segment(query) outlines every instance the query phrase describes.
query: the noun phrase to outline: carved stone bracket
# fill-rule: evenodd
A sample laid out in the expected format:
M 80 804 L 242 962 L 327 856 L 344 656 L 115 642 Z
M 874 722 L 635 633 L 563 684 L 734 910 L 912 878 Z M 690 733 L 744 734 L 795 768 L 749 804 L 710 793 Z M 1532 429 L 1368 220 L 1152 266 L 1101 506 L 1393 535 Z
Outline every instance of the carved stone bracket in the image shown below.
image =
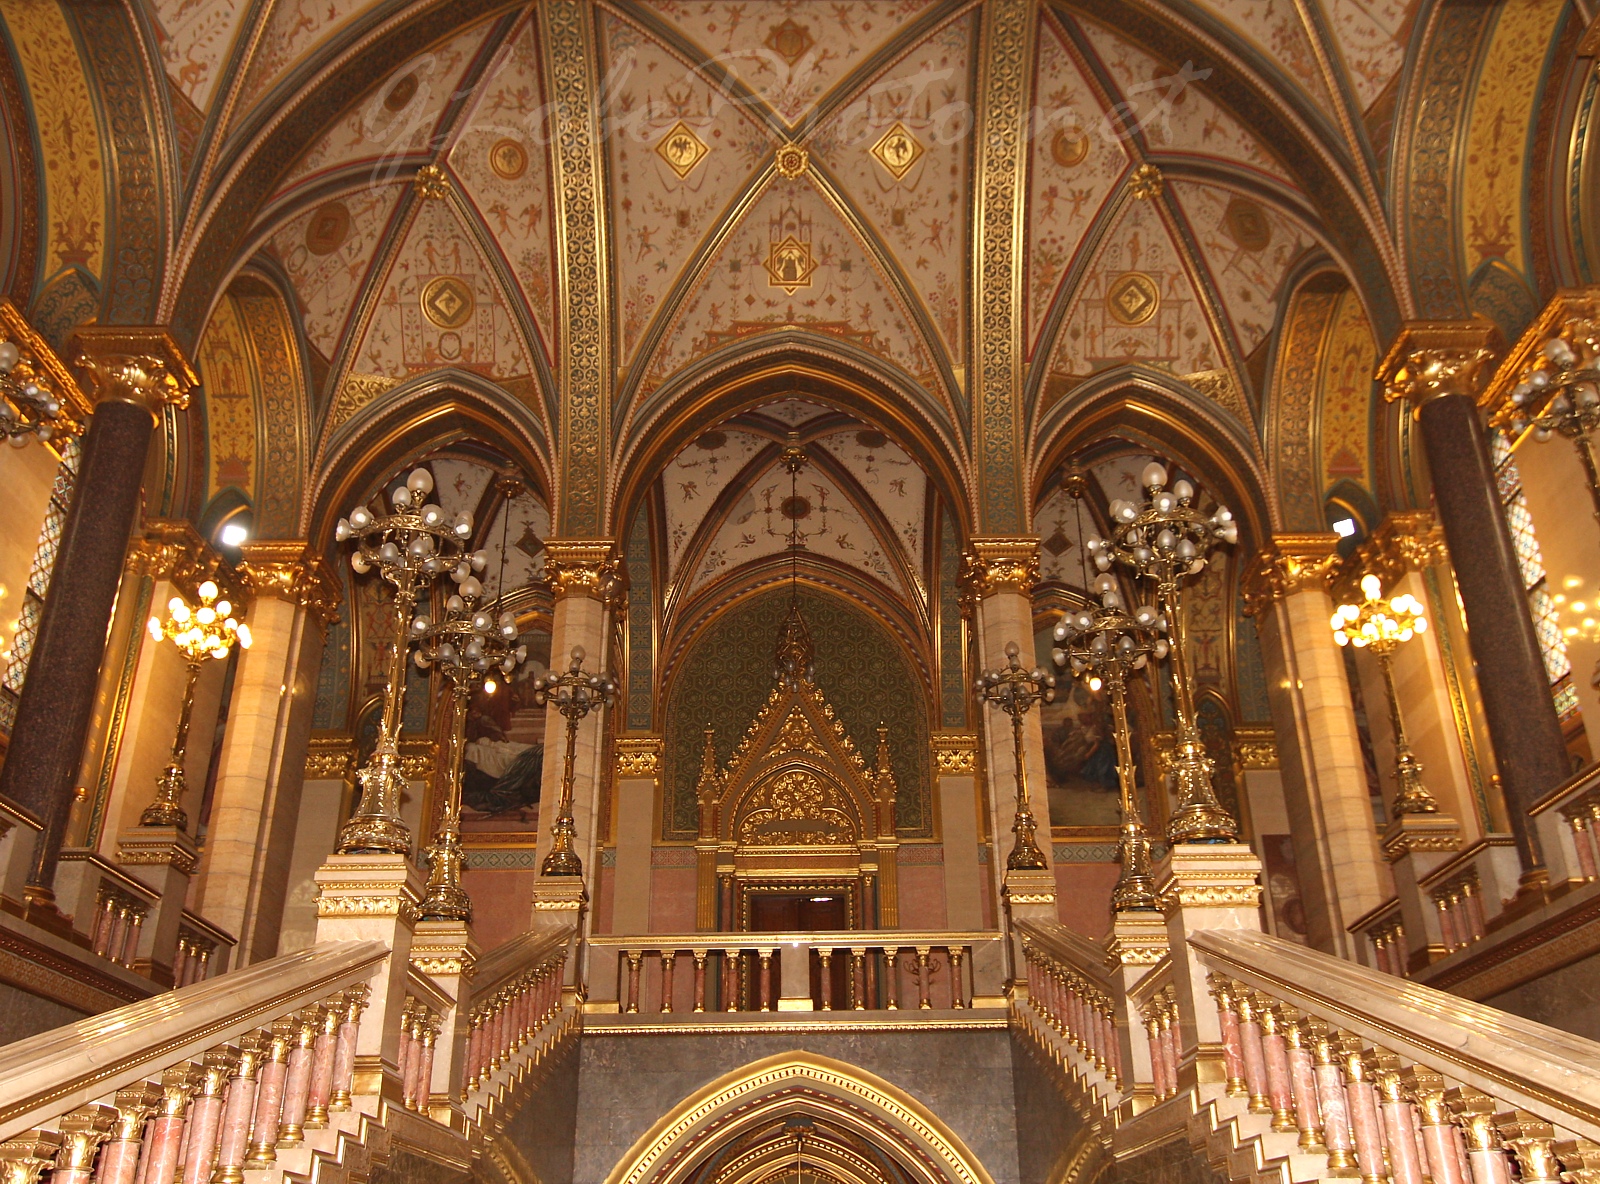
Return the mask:
M 1366 574 L 1378 574 L 1385 589 L 1390 589 L 1409 572 L 1419 571 L 1449 559 L 1442 528 L 1438 526 L 1430 510 L 1395 512 L 1386 518 L 1357 549 L 1341 563 L 1330 581 L 1331 589 L 1340 600 L 1359 601 L 1359 580 Z
M 240 574 L 255 595 L 288 601 L 309 609 L 327 625 L 336 621 L 342 597 L 332 573 L 322 558 L 308 550 L 305 540 L 262 540 L 245 543 Z
M 85 375 L 94 402 L 123 401 L 145 407 L 157 419 L 163 406 L 170 405 L 183 410 L 200 381 L 183 352 L 167 330 L 160 326 L 87 326 L 74 331 L 69 351 L 73 356 L 73 366 Z
M 1274 534 L 1271 547 L 1259 553 L 1254 564 L 1246 573 L 1244 583 L 1245 613 L 1250 616 L 1259 616 L 1274 602 L 1307 587 L 1325 586 L 1339 559 L 1337 552 L 1338 536 L 1332 533 Z
M 607 601 L 620 591 L 619 570 L 613 540 L 546 540 L 546 576 L 556 601 L 573 594 Z
M 618 738 L 615 742 L 617 777 L 622 778 L 653 778 L 658 776 L 662 751 L 662 738 L 657 736 Z
M 1406 322 L 1374 376 L 1384 387 L 1385 400 L 1392 402 L 1404 400 L 1418 406 L 1434 398 L 1450 395 L 1477 396 L 1483 388 L 1499 341 L 1498 329 L 1486 320 L 1438 322 Z
M 974 603 L 998 592 L 1007 591 L 1030 595 L 1040 579 L 1039 540 L 1034 536 L 976 536 L 971 539 L 971 548 L 963 552 L 958 577 L 962 595 Z
M 934 734 L 931 741 L 936 773 L 940 775 L 975 775 L 977 764 L 978 740 L 974 734 Z

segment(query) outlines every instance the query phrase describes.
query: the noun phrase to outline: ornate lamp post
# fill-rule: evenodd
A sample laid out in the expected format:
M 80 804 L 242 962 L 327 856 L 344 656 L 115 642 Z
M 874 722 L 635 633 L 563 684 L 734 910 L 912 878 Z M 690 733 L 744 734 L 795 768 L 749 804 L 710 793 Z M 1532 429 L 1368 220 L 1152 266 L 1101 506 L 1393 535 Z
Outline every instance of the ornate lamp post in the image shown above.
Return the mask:
M 1180 803 L 1167 824 L 1167 838 L 1172 843 L 1236 841 L 1238 825 L 1217 800 L 1211 780 L 1214 765 L 1205 752 L 1197 726 L 1188 660 L 1182 596 L 1183 582 L 1202 573 L 1210 551 L 1218 543 L 1231 544 L 1237 540 L 1237 526 L 1226 506 L 1220 506 L 1208 517 L 1194 505 L 1198 492 L 1190 481 L 1180 479 L 1167 491 L 1167 470 L 1158 462 L 1147 464 L 1140 478 L 1147 494 L 1142 504 L 1115 498 L 1108 509 L 1114 525 L 1111 539 L 1087 538 L 1084 545 L 1099 570 L 1106 573 L 1115 561 L 1156 582 L 1160 606 L 1168 624 L 1177 728 L 1173 766 Z
M 152 616 L 147 625 L 154 641 L 171 640 L 187 658 L 187 676 L 171 758 L 158 780 L 155 800 L 141 814 L 140 826 L 186 828 L 187 818 L 181 804 L 186 790 L 184 765 L 196 680 L 205 661 L 226 658 L 234 645 L 247 650 L 253 641 L 248 627 L 235 619 L 230 601 L 218 600 L 219 587 L 209 579 L 198 587 L 201 606 L 193 610 L 180 595 L 169 600 L 167 621 Z
M 1145 668 L 1150 658 L 1165 658 L 1170 644 L 1160 635 L 1167 624 L 1154 607 L 1141 605 L 1130 614 L 1112 576 L 1103 573 L 1096 579 L 1093 590 L 1102 597 L 1100 609 L 1084 607 L 1066 614 L 1052 635 L 1066 647 L 1053 650 L 1053 661 L 1085 680 L 1091 691 L 1107 688 L 1113 711 L 1122 821 L 1119 848 L 1121 872 L 1111 898 L 1115 911 L 1157 909 L 1156 886 L 1150 870 L 1150 845 L 1134 796 L 1136 778 L 1127 712 L 1126 680 L 1130 672 Z
M 1381 580 L 1376 574 L 1366 574 L 1361 581 L 1363 603 L 1341 605 L 1332 616 L 1331 625 L 1338 645 L 1370 649 L 1378 658 L 1382 671 L 1395 747 L 1397 793 L 1394 807 L 1396 815 L 1436 813 L 1439 805 L 1422 783 L 1422 766 L 1409 749 L 1392 672 L 1392 654 L 1399 645 L 1426 630 L 1427 624 L 1422 604 L 1406 593 L 1385 602 L 1381 596 Z
M 1540 361 L 1525 371 L 1511 393 L 1512 403 L 1521 410 L 1546 400 L 1541 413 L 1531 418 L 1520 411 L 1512 421 L 1512 429 L 1519 434 L 1531 427 L 1536 440 L 1547 441 L 1557 433 L 1573 442 L 1584 469 L 1596 516 L 1600 519 L 1600 472 L 1591 435 L 1600 425 L 1600 322 L 1579 318 L 1567 321 L 1558 334 L 1543 342 Z
M 31 438 L 46 442 L 54 436 L 62 408 L 59 398 L 41 381 L 42 377 L 34 363 L 16 344 L 8 340 L 0 340 L 0 431 L 12 446 L 22 448 Z
M 984 670 L 975 684 L 980 697 L 992 707 L 1002 710 L 1011 718 L 1014 746 L 1015 773 L 1017 784 L 1017 805 L 1012 829 L 1017 838 L 1007 860 L 1007 870 L 1040 870 L 1049 868 L 1049 863 L 1036 843 L 1036 821 L 1031 809 L 1023 751 L 1023 717 L 1035 703 L 1053 701 L 1056 678 L 1039 666 L 1027 670 L 1020 665 L 1020 648 L 1016 642 L 1008 642 L 1004 649 L 1009 665 L 998 670 Z
M 553 672 L 534 681 L 535 701 L 541 706 L 552 701 L 566 720 L 564 765 L 558 812 L 552 828 L 554 842 L 541 867 L 542 876 L 582 876 L 582 861 L 574 850 L 573 785 L 578 725 L 590 712 L 605 705 L 616 695 L 618 687 L 614 679 L 604 673 L 586 674 L 581 669 L 586 653 L 580 645 L 571 650 L 571 662 L 568 670 L 559 674 Z
M 392 514 L 374 514 L 366 505 L 359 505 L 337 523 L 336 539 L 356 542 L 350 564 L 359 575 L 377 569 L 383 579 L 394 586 L 393 611 L 395 638 L 389 658 L 378 741 L 370 760 L 357 775 L 361 796 L 357 810 L 341 829 L 337 849 L 342 854 L 365 852 L 408 854 L 411 834 L 398 813 L 403 784 L 398 755 L 406 656 L 410 646 L 407 631 L 419 593 L 440 573 L 453 567 L 462 580 L 483 569 L 488 559 L 482 551 L 467 556 L 463 549 L 473 530 L 471 515 L 463 511 L 451 521 L 439 505 L 427 500 L 435 482 L 427 469 L 418 468 L 392 493 Z
M 472 904 L 460 881 L 466 862 L 459 837 L 466 722 L 471 698 L 479 684 L 494 692 L 493 671 L 508 675 L 526 658 L 527 646 L 517 644 L 518 629 L 512 612 L 501 612 L 498 617 L 477 605 L 482 593 L 481 582 L 469 574 L 458 580 L 459 590 L 446 601 L 444 619 L 436 624 L 420 614 L 412 623 L 413 634 L 421 640 L 413 658 L 419 670 L 437 666 L 450 682 L 451 708 L 446 787 L 438 833 L 427 850 L 430 872 L 419 913 L 424 920 L 472 920 Z

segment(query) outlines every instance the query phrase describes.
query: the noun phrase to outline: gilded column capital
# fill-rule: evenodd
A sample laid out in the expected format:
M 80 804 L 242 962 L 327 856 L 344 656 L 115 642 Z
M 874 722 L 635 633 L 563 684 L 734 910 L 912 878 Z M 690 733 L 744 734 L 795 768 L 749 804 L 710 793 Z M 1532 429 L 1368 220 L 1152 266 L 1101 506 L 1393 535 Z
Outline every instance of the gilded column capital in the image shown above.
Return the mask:
M 11 373 L 20 381 L 34 381 L 48 388 L 61 402 L 62 410 L 57 422 L 60 430 L 80 435 L 85 428 L 94 407 L 61 358 L 31 325 L 8 297 L 0 296 L 0 340 L 9 340 L 19 347 L 21 357 Z
M 1448 554 L 1443 531 L 1429 509 L 1391 513 L 1339 566 L 1331 581 L 1331 589 L 1340 600 L 1359 601 L 1359 580 L 1368 573 L 1378 575 L 1387 590 L 1409 573 L 1447 561 Z
M 1244 579 L 1245 613 L 1250 616 L 1257 616 L 1266 611 L 1272 603 L 1303 589 L 1320 586 L 1326 588 L 1330 574 L 1337 565 L 1339 536 L 1331 533 L 1274 534 L 1271 547 L 1259 553 Z
M 936 733 L 931 738 L 931 747 L 934 758 L 936 775 L 973 775 L 977 770 L 978 736 L 967 733 Z
M 321 557 L 308 549 L 306 540 L 258 540 L 244 544 L 240 574 L 254 595 L 287 601 L 312 610 L 326 625 L 336 621 L 342 597 L 331 569 Z
M 1498 329 L 1489 321 L 1479 319 L 1462 321 L 1406 322 L 1376 372 L 1375 379 L 1383 385 L 1386 402 L 1407 401 L 1418 407 L 1433 399 L 1449 395 L 1465 395 L 1476 398 L 1485 384 L 1500 339 Z
M 1530 369 L 1543 360 L 1541 351 L 1545 342 L 1568 331 L 1574 340 L 1592 334 L 1594 325 L 1600 321 L 1600 285 L 1558 290 L 1513 346 L 1508 350 L 1479 396 L 1479 402 L 1492 425 L 1502 426 L 1515 417 L 1542 414 L 1545 402 L 1557 391 L 1553 385 L 1519 407 L 1511 401 L 1512 392 Z
M 1036 536 L 973 536 L 970 541 L 970 548 L 962 553 L 958 578 L 963 594 L 975 602 L 1001 591 L 1009 591 L 1029 595 L 1040 579 L 1039 541 Z
M 1234 747 L 1240 766 L 1245 770 L 1276 769 L 1279 765 L 1275 731 L 1271 725 L 1240 725 L 1235 729 Z
M 125 566 L 130 573 L 168 581 L 174 585 L 191 601 L 199 601 L 199 585 L 208 580 L 215 582 L 224 598 L 243 608 L 248 604 L 247 591 L 234 572 L 201 537 L 189 521 L 176 519 L 151 519 L 145 523 L 142 530 L 130 543 Z
M 639 736 L 635 737 L 620 737 L 614 740 L 617 777 L 622 778 L 655 778 L 659 772 L 662 749 L 662 738 L 658 736 Z
M 200 381 L 184 353 L 164 326 L 86 326 L 73 332 L 69 350 L 75 367 L 88 377 L 94 404 L 116 400 L 142 406 L 154 417 L 159 418 L 163 406 L 170 405 L 183 410 Z
M 342 735 L 311 736 L 308 745 L 304 767 L 304 779 L 309 780 L 350 780 L 353 775 L 357 754 L 357 747 L 353 737 Z
M 575 595 L 608 601 L 620 592 L 620 571 L 613 540 L 545 540 L 546 561 L 545 572 L 555 600 Z

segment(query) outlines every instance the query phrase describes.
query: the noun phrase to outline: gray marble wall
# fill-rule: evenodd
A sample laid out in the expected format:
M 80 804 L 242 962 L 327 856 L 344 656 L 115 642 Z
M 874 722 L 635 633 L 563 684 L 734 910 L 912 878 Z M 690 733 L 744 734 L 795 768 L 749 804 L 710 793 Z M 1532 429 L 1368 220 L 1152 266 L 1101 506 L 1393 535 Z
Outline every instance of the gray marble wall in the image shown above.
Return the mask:
M 1044 1062 L 1043 1055 L 1032 1042 L 1019 1038 L 1014 1041 L 1013 1074 L 1017 1135 L 1017 1147 L 1020 1178 L 1029 1184 L 1040 1184 L 1061 1178 L 1071 1143 L 1083 1128 L 1083 1121 L 1069 1106 L 1058 1084 L 1062 1079 L 1060 1069 Z
M 1487 1005 L 1593 1040 L 1600 1040 L 1600 953 L 1578 960 L 1500 995 L 1484 1000 Z
M 0 983 L 0 1045 L 29 1037 L 87 1018 L 87 1013 L 7 984 Z
M 539 1184 L 573 1184 L 577 1118 L 579 1103 L 580 1039 L 569 1038 L 553 1060 L 542 1066 L 537 1080 L 525 1097 L 519 1090 L 517 1108 L 506 1123 L 498 1138 L 508 1141 Z M 480 1169 L 474 1178 L 487 1177 Z

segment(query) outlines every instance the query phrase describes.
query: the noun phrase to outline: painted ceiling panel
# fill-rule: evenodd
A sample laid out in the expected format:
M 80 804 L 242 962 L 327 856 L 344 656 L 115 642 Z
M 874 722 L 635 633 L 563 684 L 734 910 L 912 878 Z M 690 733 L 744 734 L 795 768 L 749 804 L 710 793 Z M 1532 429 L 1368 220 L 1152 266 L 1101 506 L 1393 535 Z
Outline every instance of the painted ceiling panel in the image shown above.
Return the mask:
M 896 532 L 921 591 L 925 539 L 926 517 L 926 477 L 915 461 L 881 432 L 874 429 L 859 428 L 823 436 L 818 443 L 840 461 L 869 495 Z
M 846 195 L 887 244 L 925 302 L 951 359 L 958 364 L 964 355 L 967 230 L 970 184 L 970 117 L 976 16 L 946 25 L 872 82 L 865 95 L 849 104 L 808 142 L 811 149 L 839 179 Z
M 376 246 L 390 220 L 403 188 L 393 184 L 359 191 L 322 204 L 292 220 L 270 239 L 266 248 L 281 262 L 293 285 L 308 340 L 327 360 L 335 356 L 352 310 L 357 307 Z
M 708 547 L 697 557 L 686 590 L 690 592 L 743 563 L 788 550 L 790 525 L 797 520 L 806 550 L 854 566 L 901 592 L 907 591 L 887 554 L 860 511 L 834 482 L 815 466 L 809 466 L 799 474 L 796 490 L 799 504 L 791 503 L 790 475 L 775 464 L 754 480 L 731 508 Z
M 1185 181 L 1173 181 L 1171 187 L 1187 217 L 1213 281 L 1221 297 L 1241 352 L 1248 354 L 1268 335 L 1274 322 L 1281 283 L 1292 263 L 1313 242 L 1302 225 L 1263 203 L 1224 188 Z
M 1098 533 L 1090 509 L 1068 494 L 1064 488 L 1057 486 L 1040 505 L 1035 514 L 1034 528 L 1041 538 L 1040 573 L 1043 580 L 1063 583 L 1081 589 L 1087 589 L 1098 574 L 1092 563 L 1087 563 L 1081 548 L 1080 521 L 1083 534 Z
M 762 98 L 789 125 L 793 127 L 821 96 L 935 0 L 771 0 L 753 5 L 746 0 L 653 0 L 649 7 L 680 30 L 713 61 Z
M 530 374 L 530 360 L 515 324 L 508 300 L 472 238 L 447 200 L 418 200 L 409 229 L 383 281 L 382 294 L 348 367 L 356 372 L 400 378 L 428 369 L 450 365 L 500 379 Z
M 1203 4 L 1230 24 L 1308 94 L 1322 110 L 1330 111 L 1332 101 L 1310 32 L 1304 23 L 1295 0 L 1200 0 Z
M 1346 75 L 1362 109 L 1367 109 L 1401 69 L 1413 22 L 1414 0 L 1324 0 L 1327 23 L 1340 51 Z
M 1157 201 L 1130 200 L 1085 273 L 1057 337 L 1051 372 L 1083 376 L 1126 363 L 1139 363 L 1182 375 L 1221 368 L 1226 355 L 1213 339 L 1206 314 L 1178 248 L 1160 214 Z
M 410 59 L 393 72 L 350 111 L 293 165 L 279 192 L 354 162 L 371 162 L 374 182 L 390 176 L 404 157 L 427 152 L 446 104 L 457 91 L 463 74 L 482 45 L 489 26 L 481 23 Z
M 662 477 L 663 504 L 665 509 L 669 577 L 676 575 L 680 561 L 692 535 L 721 493 L 753 457 L 771 442 L 768 438 L 752 433 L 733 430 L 715 430 L 702 433 L 667 465 Z
M 502 505 L 483 537 L 486 548 L 490 553 L 489 563 L 481 577 L 485 598 L 498 596 L 502 579 L 500 567 L 501 539 L 505 538 L 504 559 L 504 585 L 513 592 L 543 578 L 545 559 L 544 541 L 551 535 L 549 510 L 542 500 L 528 492 Z
M 1117 137 L 1106 134 L 1109 126 L 1078 64 L 1050 21 L 1040 23 L 1035 99 L 1038 123 L 1031 143 L 1026 297 L 1028 302 L 1029 352 L 1037 345 L 1040 330 L 1058 288 L 1076 256 L 1084 234 L 1129 163 L 1129 156 Z
M 327 0 L 278 0 L 271 5 L 266 27 L 251 57 L 233 119 L 234 123 L 285 74 L 316 46 L 376 4 L 378 0 L 348 0 L 344 3 L 331 3 Z
M 1185 82 L 1182 74 L 1100 26 L 1083 21 L 1084 33 L 1121 91 L 1151 151 L 1185 153 L 1218 158 L 1262 172 L 1288 184 L 1293 184 L 1283 166 L 1238 121 L 1205 94 L 1205 79 Z
M 793 324 L 841 339 L 876 354 L 914 375 L 931 382 L 933 361 L 911 315 L 868 256 L 864 247 L 810 182 L 804 179 L 776 179 L 723 245 L 651 361 L 644 383 L 651 390 L 668 375 L 730 340 L 774 326 Z
M 613 241 L 622 362 L 630 361 L 659 303 L 676 282 L 686 262 L 741 191 L 771 144 L 768 134 L 702 72 L 688 66 L 627 22 L 607 16 L 600 24 L 607 55 L 608 96 L 606 133 L 612 183 Z
M 221 73 L 243 18 L 249 10 L 249 5 L 233 0 L 153 0 L 150 6 L 165 70 L 181 92 L 203 113 L 217 93 Z
M 550 223 L 550 181 L 538 47 L 532 23 L 525 20 L 478 85 L 474 105 L 449 156 L 450 166 L 460 181 L 465 198 L 474 205 L 506 259 L 539 328 L 548 358 L 556 332 L 552 227 Z

